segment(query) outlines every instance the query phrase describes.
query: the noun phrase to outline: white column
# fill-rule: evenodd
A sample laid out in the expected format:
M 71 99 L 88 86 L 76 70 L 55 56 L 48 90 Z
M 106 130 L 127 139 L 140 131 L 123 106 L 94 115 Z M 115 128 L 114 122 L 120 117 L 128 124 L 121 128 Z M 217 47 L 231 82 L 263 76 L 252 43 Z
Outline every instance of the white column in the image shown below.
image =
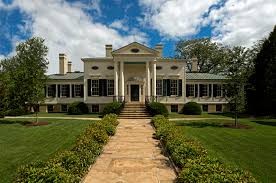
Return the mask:
M 123 101 L 124 97 L 124 63 L 122 60 L 120 63 L 120 77 L 121 83 L 120 81 L 121 85 L 121 96 Z
M 211 97 L 213 101 L 213 84 L 211 84 Z
M 156 97 L 156 60 L 154 60 L 153 63 L 152 67 L 153 65 L 153 70 L 152 68 L 153 72 L 153 83 L 152 81 L 153 89 L 153 96 Z
M 70 94 L 70 98 L 72 98 L 72 84 L 70 84 L 69 92 Z
M 88 89 L 88 86 L 87 79 L 84 79 L 84 89 L 83 87 L 84 95 L 84 103 L 86 103 L 87 99 L 88 91 L 87 93 Z
M 200 84 L 196 84 L 198 85 L 198 97 L 197 95 L 198 98 L 198 102 L 200 99 Z
M 147 97 L 150 97 L 150 71 L 149 62 L 146 62 L 146 77 L 147 91 L 146 93 Z
M 46 85 L 46 89 L 45 93 L 46 99 L 48 96 L 48 85 Z
M 119 96 L 118 91 L 118 62 L 116 61 L 114 61 L 114 92 L 116 99 L 117 102 L 118 100 L 118 94 Z
M 58 97 L 58 84 L 56 84 L 56 94 L 55 95 L 57 99 Z
M 186 101 L 186 61 L 182 61 L 184 62 L 182 67 L 183 75 L 183 82 L 182 91 L 182 95 L 184 99 L 184 104 Z

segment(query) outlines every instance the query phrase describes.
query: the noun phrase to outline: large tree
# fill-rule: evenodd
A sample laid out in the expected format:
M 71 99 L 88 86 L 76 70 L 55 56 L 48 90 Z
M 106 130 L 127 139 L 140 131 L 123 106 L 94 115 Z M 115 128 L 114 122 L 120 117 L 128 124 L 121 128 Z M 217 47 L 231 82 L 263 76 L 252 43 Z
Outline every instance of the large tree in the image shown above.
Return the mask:
M 257 55 L 255 61 L 255 67 L 249 81 L 250 87 L 248 92 L 250 105 L 255 106 L 251 110 L 257 115 L 276 115 L 275 105 L 276 107 L 276 27 L 275 25 L 273 32 L 271 32 L 268 38 L 264 40 L 260 51 Z
M 190 59 L 194 57 L 198 58 L 198 72 L 217 73 L 221 73 L 224 69 L 226 58 L 226 52 L 227 48 L 217 43 L 210 40 L 210 38 L 202 38 L 200 39 L 186 40 L 182 40 L 177 43 L 175 53 L 176 51 L 176 56 L 174 57 L 181 58 Z M 189 72 L 190 70 L 191 72 L 191 64 L 188 60 L 187 64 Z

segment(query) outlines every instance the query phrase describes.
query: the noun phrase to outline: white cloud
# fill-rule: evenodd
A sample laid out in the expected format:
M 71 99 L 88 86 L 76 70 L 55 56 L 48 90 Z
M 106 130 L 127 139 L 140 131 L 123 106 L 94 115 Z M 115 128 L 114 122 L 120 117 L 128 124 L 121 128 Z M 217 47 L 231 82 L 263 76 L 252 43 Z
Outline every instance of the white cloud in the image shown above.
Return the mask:
M 113 44 L 114 48 L 118 48 L 135 40 L 142 42 L 147 42 L 146 36 L 142 34 L 134 36 L 130 34 L 125 36 L 121 35 L 115 30 L 103 24 L 95 22 L 92 17 L 88 16 L 79 5 L 70 4 L 62 0 L 46 0 L 42 1 L 32 0 L 14 0 L 14 6 L 19 7 L 21 11 L 28 14 L 31 18 L 27 20 L 32 23 L 26 24 L 31 26 L 32 34 L 34 36 L 39 36 L 46 39 L 46 44 L 49 48 L 49 52 L 48 57 L 50 62 L 49 66 L 48 73 L 58 73 L 58 53 L 66 53 L 71 61 L 73 62 L 73 70 L 83 70 L 83 67 L 81 59 L 79 58 L 89 56 L 93 57 L 98 56 L 104 56 L 105 51 L 104 46 L 106 44 Z M 22 31 L 29 27 L 23 27 Z
M 100 0 L 91 0 L 91 8 L 95 10 L 96 10 L 96 11 L 100 16 L 102 12 L 101 13 L 100 4 Z
M 120 29 L 118 30 L 128 31 L 129 29 L 130 28 L 126 25 L 124 24 L 126 24 L 126 20 L 122 19 L 121 20 L 117 20 L 113 21 L 110 25 L 111 28 Z
M 256 41 L 265 37 L 273 30 L 273 26 L 276 25 L 276 1 L 274 0 L 228 0 L 223 7 L 211 11 L 209 18 L 214 29 L 213 33 L 215 41 L 221 42 L 225 44 L 234 45 L 238 45 L 249 46 Z
M 171 38 L 176 37 L 190 36 L 196 34 L 200 29 L 200 28 L 205 22 L 204 14 L 207 13 L 211 5 L 215 4 L 219 0 L 203 0 L 205 1 L 199 0 L 140 0 L 140 5 L 146 9 L 144 13 L 145 17 L 142 21 L 140 18 L 140 21 L 149 23 L 153 28 L 158 30 L 162 34 L 171 37 Z

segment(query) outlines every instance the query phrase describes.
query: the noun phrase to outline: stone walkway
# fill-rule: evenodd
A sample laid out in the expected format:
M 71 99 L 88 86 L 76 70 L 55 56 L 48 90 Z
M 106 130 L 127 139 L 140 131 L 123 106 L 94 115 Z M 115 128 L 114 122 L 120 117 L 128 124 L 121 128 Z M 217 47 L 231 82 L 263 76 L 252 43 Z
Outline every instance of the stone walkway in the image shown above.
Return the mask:
M 112 137 L 105 147 L 103 152 L 92 167 L 83 181 L 86 183 L 170 183 L 174 182 L 176 176 L 174 171 L 168 158 L 162 155 L 159 145 L 159 141 L 152 138 L 154 130 L 150 124 L 150 119 L 120 119 L 120 124 L 118 125 L 116 135 Z

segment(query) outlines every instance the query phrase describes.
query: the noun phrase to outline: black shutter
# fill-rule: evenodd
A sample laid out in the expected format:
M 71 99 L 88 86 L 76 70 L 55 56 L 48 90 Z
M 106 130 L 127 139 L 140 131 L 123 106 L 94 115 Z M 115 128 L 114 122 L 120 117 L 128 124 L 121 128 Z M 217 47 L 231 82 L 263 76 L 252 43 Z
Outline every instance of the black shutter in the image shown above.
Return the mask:
M 60 86 L 62 85 L 58 85 L 58 97 L 60 97 Z
M 198 84 L 195 84 L 195 97 L 198 97 L 199 93 L 198 95 Z
M 217 84 L 214 84 L 213 87 L 213 97 L 217 97 Z
M 165 79 L 163 79 L 163 96 L 167 96 L 167 80 Z
M 75 90 L 74 86 L 76 85 L 72 84 L 71 87 L 72 93 L 72 97 L 75 97 Z
M 189 95 L 188 91 L 190 90 L 191 85 L 187 84 L 186 85 L 186 97 L 189 97 L 188 93 Z
M 99 96 L 104 96 L 104 80 L 103 79 L 99 79 Z
M 70 97 L 70 85 L 66 85 L 67 92 L 67 96 L 65 97 Z
M 167 79 L 167 96 L 168 96 L 172 95 L 170 94 L 171 92 L 170 79 Z
M 88 85 L 87 89 L 88 93 L 87 91 L 89 97 L 90 95 L 91 97 L 91 79 L 88 79 L 87 81 L 87 85 Z
M 103 96 L 107 96 L 107 80 L 105 79 L 103 79 L 102 84 L 103 82 L 102 86 L 103 90 L 102 88 L 103 93 L 102 91 Z
M 202 97 L 203 95 L 203 85 L 201 84 L 200 83 L 199 88 L 200 92 L 199 90 L 199 96 Z
M 213 96 L 212 95 L 211 93 L 212 91 L 212 86 L 213 85 L 209 84 L 209 97 Z
M 79 85 L 81 86 L 80 93 L 81 97 L 84 97 L 84 85 L 83 84 Z
M 46 97 L 47 91 L 47 86 L 48 85 L 44 86 L 44 94 L 46 98 L 47 96 Z
M 182 79 L 179 79 L 178 82 L 178 96 L 182 96 Z
M 53 93 L 53 97 L 56 97 L 56 85 L 54 84 L 55 85 L 51 85 Z

